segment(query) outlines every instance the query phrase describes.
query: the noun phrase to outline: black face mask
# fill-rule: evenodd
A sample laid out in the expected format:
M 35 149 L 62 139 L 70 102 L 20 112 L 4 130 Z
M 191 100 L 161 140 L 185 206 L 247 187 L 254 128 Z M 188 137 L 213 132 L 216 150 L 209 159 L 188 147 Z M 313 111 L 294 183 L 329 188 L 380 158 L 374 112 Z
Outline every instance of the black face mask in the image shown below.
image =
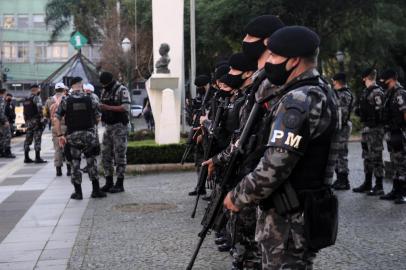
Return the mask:
M 226 74 L 225 83 L 233 89 L 239 89 L 243 84 L 245 80 L 245 79 L 242 78 L 242 74 L 238 75 L 236 75 Z
M 288 72 L 286 69 L 286 63 L 288 62 L 289 58 L 287 60 L 279 64 L 272 64 L 268 62 L 266 62 L 265 67 L 266 76 L 271 83 L 277 86 L 280 86 L 285 84 L 288 78 L 293 71 L 296 67 L 291 68 Z
M 266 49 L 266 47 L 263 42 L 263 39 L 262 39 L 255 42 L 243 42 L 242 47 L 243 53 L 247 56 L 253 60 L 257 61 L 259 59 Z

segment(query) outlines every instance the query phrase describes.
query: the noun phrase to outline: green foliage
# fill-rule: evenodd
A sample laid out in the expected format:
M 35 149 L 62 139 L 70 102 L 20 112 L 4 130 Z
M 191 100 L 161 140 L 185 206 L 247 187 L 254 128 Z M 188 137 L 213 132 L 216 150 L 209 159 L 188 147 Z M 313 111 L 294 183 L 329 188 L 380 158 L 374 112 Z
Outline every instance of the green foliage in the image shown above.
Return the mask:
M 353 114 L 351 115 L 352 129 L 352 133 L 353 135 L 357 135 L 361 133 L 362 128 L 362 124 L 359 117 Z
M 128 164 L 152 164 L 179 163 L 186 148 L 186 143 L 163 145 L 158 145 L 152 140 L 146 140 L 144 141 L 137 141 L 129 142 L 127 150 L 127 160 Z M 193 155 L 191 154 L 186 162 L 193 162 Z

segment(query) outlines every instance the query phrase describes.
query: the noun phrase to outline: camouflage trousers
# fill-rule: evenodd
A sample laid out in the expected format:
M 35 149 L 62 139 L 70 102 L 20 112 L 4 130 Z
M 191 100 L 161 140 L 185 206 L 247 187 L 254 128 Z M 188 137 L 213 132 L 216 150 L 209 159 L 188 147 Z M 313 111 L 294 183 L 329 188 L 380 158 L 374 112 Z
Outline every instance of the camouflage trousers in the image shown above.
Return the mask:
M 232 214 L 228 222 L 229 232 L 230 230 L 233 246 L 233 256 L 235 260 L 243 264 L 245 269 L 257 269 L 261 262 L 260 255 L 257 242 L 255 240 L 256 216 L 256 206 L 254 205 L 242 209 L 238 214 Z
M 116 166 L 116 174 L 118 178 L 124 178 L 125 171 L 127 162 L 126 157 L 128 135 L 127 126 L 120 123 L 112 125 L 106 125 L 102 141 L 102 162 L 104 170 L 105 176 L 113 176 L 114 172 L 114 163 Z
M 361 144 L 362 146 L 362 156 L 364 160 L 364 173 L 372 173 L 377 178 L 382 178 L 384 175 L 383 161 L 382 152 L 384 148 L 383 145 L 384 130 L 380 127 L 373 128 L 365 127 L 362 132 Z
M 58 135 L 54 127 L 52 127 L 52 138 L 54 150 L 54 166 L 57 167 L 62 167 L 63 165 L 63 161 L 65 160 L 64 149 L 59 146 L 59 139 L 57 135 Z M 66 132 L 66 126 L 61 126 L 61 130 L 64 135 Z
M 67 138 L 70 148 L 70 152 L 72 160 L 72 167 L 71 182 L 74 184 L 81 184 L 82 180 L 82 174 L 80 169 L 81 155 L 84 154 L 86 160 L 89 177 L 91 181 L 98 180 L 97 162 L 96 157 L 99 152 L 99 146 L 97 142 L 96 136 L 94 131 L 77 131 L 68 135 Z
M 348 143 L 351 133 L 352 128 L 350 125 L 346 125 L 339 131 L 338 138 L 338 146 L 337 153 L 336 166 L 335 170 L 337 174 L 344 174 L 348 175 L 349 174 L 348 161 Z
M 390 156 L 390 160 L 393 165 L 393 175 L 394 179 L 397 179 L 401 181 L 406 182 L 406 130 L 404 130 L 399 132 L 387 134 L 388 149 Z
M 304 220 L 303 213 L 299 213 L 283 217 L 277 214 L 274 209 L 263 211 L 259 209 L 258 214 L 256 232 L 256 239 L 260 246 L 262 257 L 262 270 L 311 270 L 313 266 L 313 261 L 316 254 L 308 249 L 304 235 Z
M 10 126 L 2 125 L 0 125 L 0 150 L 3 151 L 9 148 L 10 148 L 11 138 L 12 136 Z
M 28 120 L 26 121 L 26 125 L 27 127 L 25 140 L 24 144 L 24 148 L 25 152 L 30 150 L 30 146 L 34 140 L 34 150 L 36 151 L 40 151 L 41 149 L 41 140 L 43 129 L 42 125 L 40 121 L 36 119 L 32 119 L 34 120 Z

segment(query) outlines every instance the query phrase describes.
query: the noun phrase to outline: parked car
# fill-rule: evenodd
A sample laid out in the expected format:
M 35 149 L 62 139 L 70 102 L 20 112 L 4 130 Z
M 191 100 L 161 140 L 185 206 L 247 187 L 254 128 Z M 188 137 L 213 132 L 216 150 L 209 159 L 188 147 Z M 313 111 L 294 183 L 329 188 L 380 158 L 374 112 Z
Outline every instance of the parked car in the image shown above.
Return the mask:
M 132 117 L 137 118 L 138 118 L 142 115 L 143 107 L 140 105 L 131 105 L 131 113 Z

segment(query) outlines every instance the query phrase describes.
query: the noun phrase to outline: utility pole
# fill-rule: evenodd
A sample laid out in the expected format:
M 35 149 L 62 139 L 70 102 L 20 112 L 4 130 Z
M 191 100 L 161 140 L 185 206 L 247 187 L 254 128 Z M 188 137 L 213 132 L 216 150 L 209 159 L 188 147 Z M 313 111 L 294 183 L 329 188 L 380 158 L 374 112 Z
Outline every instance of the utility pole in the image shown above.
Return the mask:
M 120 0 L 118 0 L 116 3 L 116 8 L 118 21 L 117 25 L 118 29 L 118 36 L 120 40 L 121 38 L 121 5 Z
M 194 82 L 196 75 L 196 33 L 195 24 L 196 26 L 195 19 L 195 0 L 190 0 L 190 34 L 191 64 L 191 73 L 189 77 L 190 77 L 190 86 L 191 96 L 194 97 L 196 96 L 196 88 L 194 84 Z
M 134 41 L 135 59 L 135 69 L 138 73 L 138 41 L 137 43 L 138 38 L 138 34 L 137 19 L 137 0 L 134 0 L 134 17 L 135 23 L 134 28 L 135 34 Z

